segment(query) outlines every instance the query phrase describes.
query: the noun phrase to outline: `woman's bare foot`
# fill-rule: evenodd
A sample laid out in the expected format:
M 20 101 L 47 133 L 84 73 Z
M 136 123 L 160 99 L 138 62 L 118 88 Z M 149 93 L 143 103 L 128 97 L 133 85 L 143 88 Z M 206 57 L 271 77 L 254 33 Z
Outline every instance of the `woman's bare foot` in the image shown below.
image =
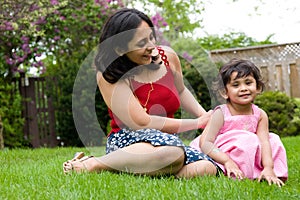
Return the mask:
M 97 162 L 93 156 L 84 156 L 84 152 L 78 152 L 74 155 L 73 159 L 67 161 L 63 163 L 63 170 L 65 174 L 72 172 L 88 172 L 93 171 L 95 164 L 95 162 Z M 93 158 L 93 160 L 90 159 Z
M 63 164 L 63 170 L 65 174 L 67 174 L 73 172 L 79 172 L 77 173 L 84 172 L 90 172 L 95 171 L 95 166 L 97 163 L 97 161 L 94 156 L 85 156 L 79 159 L 73 159 L 64 163 Z

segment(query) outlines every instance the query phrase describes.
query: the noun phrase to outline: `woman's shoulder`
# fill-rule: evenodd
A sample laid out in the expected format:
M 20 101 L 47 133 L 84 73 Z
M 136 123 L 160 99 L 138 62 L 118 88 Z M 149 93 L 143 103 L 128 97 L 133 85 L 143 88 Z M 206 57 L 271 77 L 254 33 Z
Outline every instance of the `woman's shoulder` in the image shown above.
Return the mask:
M 101 90 L 101 88 L 104 88 L 110 88 L 110 89 L 114 87 L 116 87 L 116 85 L 123 85 L 121 84 L 129 85 L 129 81 L 126 79 L 122 80 L 124 79 L 121 80 L 121 79 L 115 83 L 110 83 L 107 81 L 105 79 L 100 71 L 98 71 L 96 75 L 96 77 L 97 83 Z
M 164 45 L 160 45 L 159 48 L 163 50 L 165 54 L 168 58 L 170 57 L 171 58 L 175 56 L 176 58 L 177 56 L 177 54 L 174 50 L 174 49 L 169 46 Z
M 168 61 L 170 66 L 172 70 L 177 71 L 181 71 L 181 67 L 179 58 L 177 54 L 174 49 L 168 46 L 161 45 L 163 46 L 159 46 L 164 52 L 165 57 L 166 55 L 166 60 Z

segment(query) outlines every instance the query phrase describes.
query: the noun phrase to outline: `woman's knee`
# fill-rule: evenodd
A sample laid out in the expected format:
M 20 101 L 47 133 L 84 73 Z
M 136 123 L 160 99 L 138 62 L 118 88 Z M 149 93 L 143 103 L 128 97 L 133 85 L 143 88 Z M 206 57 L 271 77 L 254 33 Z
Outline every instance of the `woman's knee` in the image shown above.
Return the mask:
M 182 165 L 184 161 L 185 156 L 184 151 L 182 147 L 170 146 L 164 146 L 162 147 L 161 147 L 156 151 L 155 156 L 154 154 L 156 160 L 160 162 L 164 162 L 167 164 Z
M 159 166 L 158 174 L 163 173 L 172 174 L 176 174 L 184 165 L 185 156 L 184 151 L 181 147 L 169 146 L 164 146 L 162 147 L 157 147 L 157 151 L 156 152 L 153 156 L 151 161 L 152 165 Z
M 175 174 L 183 167 L 185 158 L 184 150 L 180 147 L 170 146 L 159 146 L 157 147 L 149 148 L 150 152 L 142 154 L 138 154 L 137 160 L 139 160 L 140 164 L 139 168 L 134 171 L 140 174 L 156 175 L 171 174 Z M 135 161 L 133 164 L 134 165 Z
M 149 167 L 152 166 L 155 168 L 164 169 L 163 171 L 169 170 L 173 171 L 173 172 L 177 170 L 178 171 L 183 166 L 185 158 L 185 155 L 183 147 L 171 146 L 152 146 L 151 144 L 147 143 L 137 143 L 132 145 L 131 145 L 123 149 L 123 151 L 127 153 L 131 153 L 135 158 L 133 162 L 134 162 L 135 164 L 136 160 L 140 160 L 141 164 L 141 165 L 145 165 L 146 162 Z

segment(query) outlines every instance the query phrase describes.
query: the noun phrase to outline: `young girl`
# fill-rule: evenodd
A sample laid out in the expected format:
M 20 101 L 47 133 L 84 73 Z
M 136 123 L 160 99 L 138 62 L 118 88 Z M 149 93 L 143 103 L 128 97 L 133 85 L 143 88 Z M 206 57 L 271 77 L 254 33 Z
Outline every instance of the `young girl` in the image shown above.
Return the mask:
M 277 135 L 268 131 L 268 117 L 265 111 L 253 104 L 255 98 L 263 89 L 264 85 L 258 68 L 251 61 L 234 59 L 221 68 L 219 74 L 218 86 L 222 88 L 220 94 L 223 98 L 227 100 L 227 103 L 216 107 L 212 116 L 201 136 L 193 140 L 190 145 L 208 155 L 216 161 L 228 177 L 233 176 L 239 179 L 245 178 L 262 180 L 263 178 L 270 184 L 274 183 L 279 186 L 284 185 L 283 181 L 287 179 L 288 174 L 285 148 Z

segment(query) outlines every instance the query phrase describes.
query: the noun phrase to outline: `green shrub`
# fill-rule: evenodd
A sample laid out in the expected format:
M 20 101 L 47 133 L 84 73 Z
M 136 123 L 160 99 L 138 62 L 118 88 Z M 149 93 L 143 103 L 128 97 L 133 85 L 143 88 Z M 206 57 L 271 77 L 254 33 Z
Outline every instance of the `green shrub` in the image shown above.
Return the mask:
M 264 110 L 265 110 L 269 117 L 269 127 L 270 131 L 275 133 L 282 137 L 287 136 L 292 136 L 299 135 L 300 129 L 300 102 L 295 99 L 291 98 L 285 94 L 281 92 L 268 91 L 263 93 L 256 98 L 255 104 L 259 106 Z
M 18 92 L 13 92 L 15 86 L 8 83 L 2 79 L 0 81 L 0 115 L 2 119 L 3 126 L 3 130 L 4 146 L 10 148 L 12 148 L 28 146 L 28 143 L 24 138 L 23 130 L 24 120 L 22 117 L 22 104 L 21 97 Z

